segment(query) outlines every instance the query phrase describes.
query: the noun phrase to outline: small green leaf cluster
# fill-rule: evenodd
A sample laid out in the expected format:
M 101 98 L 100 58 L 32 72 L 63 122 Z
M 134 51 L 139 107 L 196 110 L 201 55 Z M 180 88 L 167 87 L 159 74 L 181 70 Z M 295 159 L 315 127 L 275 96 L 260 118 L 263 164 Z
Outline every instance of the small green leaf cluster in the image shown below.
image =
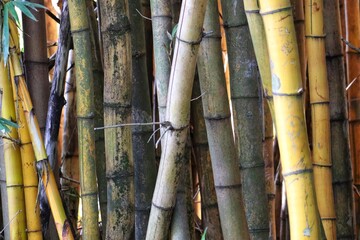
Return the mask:
M 1 16 L 0 20 L 1 24 L 1 50 L 3 57 L 5 65 L 9 55 L 9 43 L 10 39 L 9 24 L 9 14 L 14 19 L 19 27 L 19 18 L 15 9 L 16 7 L 26 16 L 35 21 L 38 21 L 30 10 L 38 11 L 38 8 L 46 9 L 46 7 L 40 4 L 30 2 L 23 0 L 13 0 L 9 1 L 1 0 L 1 7 L 0 5 Z

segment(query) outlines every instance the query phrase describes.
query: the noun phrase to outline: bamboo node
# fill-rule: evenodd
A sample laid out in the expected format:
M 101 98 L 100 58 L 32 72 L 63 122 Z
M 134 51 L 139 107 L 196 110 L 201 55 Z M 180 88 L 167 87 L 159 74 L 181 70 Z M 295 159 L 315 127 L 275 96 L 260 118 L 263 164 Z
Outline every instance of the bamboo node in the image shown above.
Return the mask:
M 269 11 L 260 11 L 260 13 L 262 16 L 267 15 L 269 15 L 285 11 L 289 11 L 289 9 L 292 13 L 292 6 L 287 6 L 289 7 L 285 7 Z
M 239 184 L 227 185 L 215 185 L 216 190 L 217 189 L 221 189 L 219 190 L 224 189 L 234 189 L 241 188 L 242 186 L 242 185 L 240 182 Z
M 152 207 L 153 205 L 154 207 L 163 211 L 172 211 L 174 208 L 174 206 L 168 207 L 164 207 L 156 205 L 153 201 L 152 203 Z

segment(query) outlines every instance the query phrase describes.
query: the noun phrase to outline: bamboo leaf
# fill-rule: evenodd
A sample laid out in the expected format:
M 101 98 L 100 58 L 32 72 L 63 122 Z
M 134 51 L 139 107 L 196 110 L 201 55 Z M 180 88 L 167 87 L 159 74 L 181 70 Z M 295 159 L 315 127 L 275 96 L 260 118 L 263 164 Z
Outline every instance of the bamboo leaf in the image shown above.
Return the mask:
M 4 64 L 6 64 L 9 54 L 9 28 L 8 17 L 8 13 L 9 3 L 7 3 L 4 5 L 3 14 L 3 23 L 2 40 L 2 44 L 3 42 L 2 49 L 4 61 Z
M 178 28 L 178 24 L 177 24 L 173 27 L 172 34 L 171 32 L 172 39 L 174 39 Z
M 16 128 L 20 127 L 15 123 L 8 120 L 4 118 L 1 118 L 0 116 L 0 130 L 3 134 L 8 133 L 10 132 L 10 128 L 8 126 Z
M 20 9 L 22 13 L 31 19 L 35 21 L 37 21 L 37 19 L 35 17 L 27 7 L 27 6 L 26 2 L 18 1 L 13 1 L 12 3 L 18 8 Z
M 13 3 L 14 2 L 9 2 L 8 5 L 9 3 L 8 9 L 11 15 L 14 19 L 17 24 L 21 24 L 20 23 L 18 16 L 16 12 L 15 7 Z
M 26 6 L 31 8 L 32 9 L 36 11 L 38 11 L 38 8 L 47 9 L 47 7 L 43 5 L 36 3 L 29 2 L 21 0 L 15 0 L 12 2 L 20 2 Z
M 206 240 L 207 227 L 206 227 L 202 235 L 201 240 Z

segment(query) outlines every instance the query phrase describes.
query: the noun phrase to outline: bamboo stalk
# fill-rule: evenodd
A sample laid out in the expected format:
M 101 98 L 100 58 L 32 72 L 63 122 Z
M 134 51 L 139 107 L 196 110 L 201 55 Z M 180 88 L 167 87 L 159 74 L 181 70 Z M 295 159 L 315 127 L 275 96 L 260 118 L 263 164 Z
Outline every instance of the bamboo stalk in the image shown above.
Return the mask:
M 10 229 L 9 227 L 5 227 L 8 222 L 9 224 L 9 221 L 8 200 L 6 184 L 6 179 L 5 162 L 4 155 L 5 154 L 0 154 L 0 186 L 1 194 L 0 192 L 1 198 L 1 215 L 2 219 L 1 219 L 3 224 L 2 225 L 1 224 L 3 231 L 1 235 L 4 239 L 10 239 Z M 0 140 L 0 153 L 4 153 L 4 143 L 2 137 Z M 0 102 L 2 102 L 2 97 L 1 95 Z M 2 96 L 2 92 L 1 90 L 1 94 Z
M 355 227 L 355 221 L 353 200 L 354 200 L 352 183 L 353 179 L 349 145 L 348 118 L 345 90 L 345 72 L 344 65 L 343 46 L 341 40 L 340 16 L 339 1 L 324 1 L 324 10 L 325 32 L 326 36 L 325 41 L 327 72 L 329 83 L 330 105 L 331 148 L 331 154 L 333 166 L 332 171 L 333 181 L 333 188 L 335 201 L 336 223 L 337 234 L 336 239 L 355 239 L 354 231 Z
M 41 133 L 44 135 L 45 129 L 48 105 L 47 105 L 49 98 L 49 84 L 48 65 L 47 48 L 45 14 L 45 9 L 39 9 L 37 10 L 30 10 L 38 21 L 34 21 L 27 17 L 23 17 L 24 37 L 24 60 L 25 74 L 29 91 L 34 107 L 35 107 Z M 44 6 L 44 0 L 29 0 L 29 2 L 36 3 Z
M 159 121 L 162 122 L 165 120 L 167 101 L 167 96 L 171 66 L 171 57 L 170 40 L 167 35 L 167 32 L 172 33 L 172 24 L 171 1 L 167 0 L 153 0 L 150 2 L 151 6 L 151 13 L 153 33 L 154 53 L 155 82 L 156 88 L 157 99 L 159 116 Z M 160 135 L 164 134 L 164 129 L 160 129 L 161 132 Z M 162 140 L 162 146 L 164 144 Z
M 237 160 L 235 147 L 232 134 L 229 104 L 227 98 L 226 86 L 221 53 L 220 32 L 219 21 L 217 17 L 218 12 L 217 1 L 211 0 L 208 2 L 205 20 L 203 28 L 205 32 L 211 32 L 208 36 L 206 35 L 201 44 L 198 62 L 198 69 L 200 81 L 201 92 L 206 94 L 202 97 L 204 115 L 207 131 L 209 146 L 214 174 L 214 179 L 218 202 L 221 223 L 224 239 L 231 239 L 231 236 L 237 236 L 238 239 L 249 239 L 246 220 L 241 189 L 241 182 L 240 173 L 237 167 Z
M 14 105 L 17 109 L 16 113 L 17 121 L 19 125 L 18 133 L 20 142 L 20 151 L 22 163 L 23 180 L 24 188 L 25 205 L 26 215 L 26 230 L 28 239 L 42 239 L 42 231 L 40 217 L 40 211 L 39 206 L 37 202 L 38 188 L 38 178 L 35 167 L 35 157 L 32 145 L 28 128 L 26 123 L 26 119 L 24 113 L 22 99 L 18 97 L 18 96 L 15 84 L 15 77 L 13 67 L 10 60 L 10 76 L 11 76 Z M 9 50 L 14 51 L 15 49 Z
M 350 144 L 350 155 L 352 159 L 353 165 L 354 184 L 356 188 L 360 189 L 360 146 L 358 146 L 360 142 L 360 83 L 359 79 L 360 67 L 360 57 L 359 53 L 346 44 L 345 52 L 346 62 L 347 86 L 349 113 L 349 122 Z M 345 20 L 345 25 L 346 31 L 345 33 L 346 41 L 357 47 L 360 47 L 360 33 L 359 24 L 360 20 L 359 5 L 359 0 L 352 1 L 344 0 Z M 356 193 L 355 199 L 356 220 L 360 218 L 360 197 Z M 360 221 L 357 220 L 356 225 L 356 236 L 360 237 Z
M 204 117 L 203 112 L 203 108 L 201 99 L 191 101 L 191 113 L 193 129 L 193 144 L 196 160 L 196 165 L 198 172 L 200 184 L 201 200 L 201 217 L 203 229 L 207 229 L 206 238 L 209 240 L 223 240 L 220 219 L 214 181 L 213 170 L 211 165 L 211 161 Z M 193 90 L 193 98 L 197 97 L 201 95 L 199 79 L 195 78 Z
M 93 74 L 94 84 L 94 99 L 95 115 L 94 122 L 95 126 L 104 126 L 104 107 L 103 103 L 104 87 L 104 73 L 102 65 L 102 58 L 100 54 L 101 49 L 100 48 L 99 29 L 100 27 L 95 14 L 93 1 L 89 0 L 86 1 L 90 23 L 91 35 L 92 70 Z M 107 189 L 106 170 L 105 147 L 104 131 L 95 131 L 95 145 L 97 181 L 98 186 L 99 200 L 100 210 L 101 214 L 102 228 L 102 237 L 105 238 L 106 229 L 107 213 Z M 98 2 L 97 7 L 101 6 Z
M 69 8 L 70 22 L 73 40 L 75 53 L 76 81 L 77 97 L 77 119 L 79 142 L 80 181 L 81 186 L 81 190 L 83 234 L 83 239 L 99 239 L 98 218 L 98 205 L 97 201 L 98 197 L 95 160 L 95 143 L 94 120 L 94 91 L 91 52 L 91 44 L 89 40 L 90 36 L 90 24 L 88 19 L 86 2 L 79 0 L 72 0 L 68 2 Z
M 135 173 L 134 177 L 135 191 L 135 239 L 145 239 L 151 205 L 151 201 L 155 185 L 157 169 L 155 160 L 154 141 L 147 142 L 152 135 L 153 129 L 151 125 L 135 127 L 132 130 L 132 138 L 134 161 L 134 169 Z M 132 96 L 132 116 L 133 122 L 141 123 L 142 122 L 152 122 L 152 113 L 151 109 L 149 84 L 147 72 L 146 55 L 147 57 L 145 35 L 144 20 L 137 11 L 141 10 L 141 4 L 140 0 L 134 0 L 129 2 L 130 20 L 132 29 L 138 29 L 135 31 L 131 31 L 132 53 L 132 83 L 133 87 Z
M 190 102 L 195 70 L 196 61 L 199 44 L 202 36 L 202 28 L 204 17 L 206 4 L 207 0 L 199 1 L 195 1 L 187 0 L 183 1 L 178 28 L 176 35 L 177 40 L 175 44 L 168 94 L 166 118 L 167 122 L 162 126 L 166 128 L 164 139 L 166 143 L 162 153 L 157 181 L 155 187 L 146 239 L 166 239 L 170 221 L 171 214 L 175 204 L 176 194 L 176 189 L 179 177 L 183 164 L 184 149 L 188 136 L 188 130 L 190 110 Z
M 315 187 L 319 212 L 327 240 L 336 239 L 336 219 L 332 183 L 332 175 L 331 168 L 332 164 L 331 157 L 330 128 L 329 101 L 329 90 L 327 76 L 325 49 L 325 38 L 323 16 L 323 0 L 306 0 L 305 3 L 306 45 L 308 61 L 311 113 L 312 123 L 312 135 L 313 149 L 312 153 L 314 174 Z
M 235 132 L 235 140 L 238 151 L 238 159 L 242 177 L 244 202 L 250 237 L 256 239 L 260 238 L 262 239 L 269 236 L 269 215 L 267 209 L 267 199 L 265 183 L 264 164 L 262 146 L 263 132 L 262 106 L 259 74 L 248 25 L 244 8 L 243 1 L 222 1 L 223 18 L 226 35 L 229 61 L 231 98 L 233 109 Z
M 101 21 L 101 27 L 104 55 L 104 98 L 104 121 L 105 125 L 110 125 L 131 122 L 132 86 L 132 78 L 131 43 L 128 1 L 124 0 L 120 1 L 107 0 L 100 3 Z M 134 233 L 134 224 L 135 220 L 134 207 L 134 165 L 133 158 L 131 128 L 127 126 L 113 130 L 111 129 L 105 130 L 105 136 L 107 191 L 108 200 L 107 205 L 107 215 L 106 238 L 113 239 L 129 239 Z
M 76 83 L 74 67 L 72 67 L 67 73 L 65 81 L 64 97 L 66 102 L 63 112 L 64 117 L 63 118 L 62 151 L 61 158 L 61 172 L 60 181 L 62 194 L 69 214 L 69 219 L 74 227 L 75 228 L 77 227 L 78 211 L 80 188 L 79 180 L 79 156 L 76 110 L 76 89 L 75 87 Z M 68 68 L 74 64 L 73 52 L 71 50 L 68 57 Z
M 16 78 L 15 84 L 17 89 L 16 90 L 23 102 L 23 106 L 27 124 L 29 130 L 31 141 L 33 144 L 33 148 L 36 160 L 36 166 L 39 177 L 40 175 L 41 182 L 44 186 L 46 194 L 55 223 L 59 238 L 61 239 L 65 238 L 69 239 L 73 239 L 73 235 L 70 228 L 62 203 L 54 176 L 47 159 L 47 155 L 45 149 L 40 130 L 31 100 L 23 75 L 18 56 L 14 51 L 12 51 L 11 58 L 11 62 L 14 69 L 14 74 Z
M 8 215 L 10 239 L 26 239 L 26 212 L 24 199 L 22 167 L 19 144 L 17 143 L 18 139 L 18 134 L 16 128 L 11 128 L 7 138 L 3 138 L 4 148 L 5 169 L 6 175 L 6 184 L 8 200 Z M 14 102 L 11 84 L 11 80 L 9 78 L 9 63 L 6 67 L 2 57 L 0 63 L 0 87 L 2 90 L 2 117 L 10 121 L 15 121 L 16 118 Z
M 321 239 L 321 225 L 318 212 L 314 185 L 312 164 L 310 156 L 304 112 L 303 101 L 303 91 L 297 44 L 291 6 L 289 0 L 267 1 L 261 0 L 260 5 L 261 13 L 263 18 L 268 44 L 271 67 L 272 81 L 272 88 L 274 99 L 276 126 L 279 143 L 283 173 L 287 191 L 287 195 L 290 223 L 290 231 L 292 239 L 299 239 L 305 236 L 311 239 Z
M 182 239 L 195 240 L 194 215 L 192 193 L 192 187 L 191 164 L 191 147 L 192 149 L 190 138 L 189 138 L 185 148 L 184 159 L 184 164 L 181 176 L 180 177 L 176 197 L 176 202 L 171 222 L 169 239 L 172 240 L 184 240 Z

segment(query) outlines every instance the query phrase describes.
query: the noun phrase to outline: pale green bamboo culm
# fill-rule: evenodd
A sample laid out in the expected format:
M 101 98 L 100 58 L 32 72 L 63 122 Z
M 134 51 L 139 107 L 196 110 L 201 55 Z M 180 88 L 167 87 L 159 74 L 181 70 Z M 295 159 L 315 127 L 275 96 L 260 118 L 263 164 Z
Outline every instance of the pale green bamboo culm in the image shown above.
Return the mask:
M 201 89 L 204 115 L 214 176 L 214 180 L 222 229 L 224 239 L 231 239 L 235 236 L 239 239 L 249 239 L 249 233 L 245 215 L 245 211 L 243 203 L 242 189 L 240 171 L 237 165 L 237 161 L 236 150 L 231 127 L 231 117 L 230 110 L 226 88 L 225 75 L 223 69 L 223 65 L 221 51 L 221 38 L 217 4 L 217 0 L 209 0 L 207 6 L 206 15 L 203 28 L 205 34 L 200 47 L 198 62 L 198 69 Z
M 96 173 L 95 154 L 94 110 L 94 98 L 93 79 L 90 38 L 90 28 L 87 13 L 86 2 L 79 0 L 68 0 L 69 8 L 70 22 L 73 39 L 75 55 L 76 83 L 77 95 L 77 119 L 79 142 L 80 181 L 81 187 L 82 213 L 82 228 L 83 230 L 82 239 L 99 239 L 98 216 L 98 199 Z
M 190 105 L 197 55 L 199 46 L 202 36 L 202 29 L 206 5 L 206 0 L 197 1 L 191 0 L 183 0 L 179 23 L 176 35 L 176 41 L 174 50 L 168 95 L 166 117 L 166 124 L 161 125 L 167 129 L 164 138 L 166 144 L 163 149 L 152 204 L 146 239 L 150 240 L 157 239 L 166 239 L 172 212 L 175 204 L 177 185 L 181 169 L 182 170 L 185 147 L 187 141 L 190 113 Z

